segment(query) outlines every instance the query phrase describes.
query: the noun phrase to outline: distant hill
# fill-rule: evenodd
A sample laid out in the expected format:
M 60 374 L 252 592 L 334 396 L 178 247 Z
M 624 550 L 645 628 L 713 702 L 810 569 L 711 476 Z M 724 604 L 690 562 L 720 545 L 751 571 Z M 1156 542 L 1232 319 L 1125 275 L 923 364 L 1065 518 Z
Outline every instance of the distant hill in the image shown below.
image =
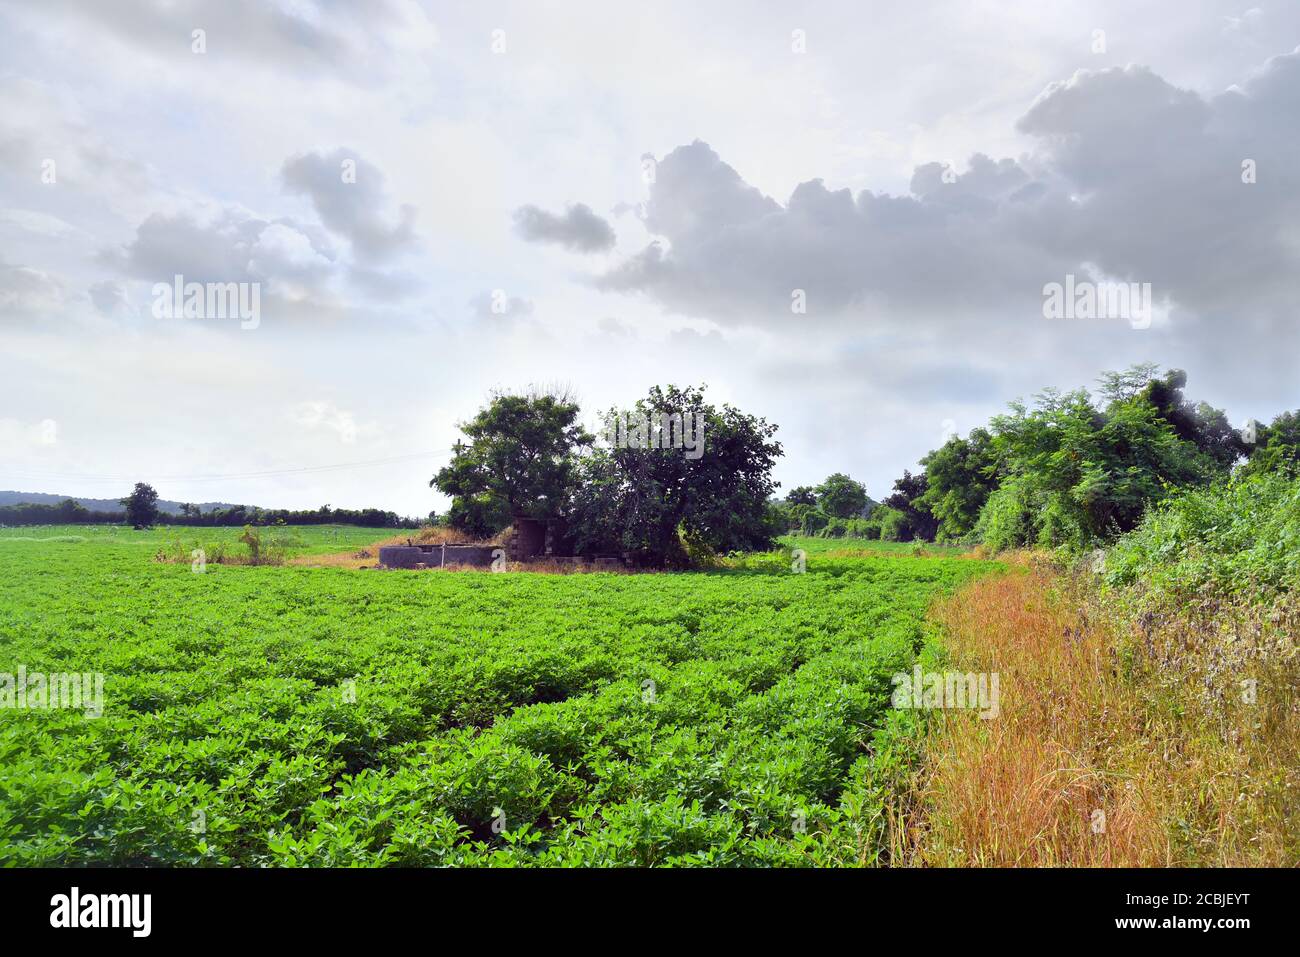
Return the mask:
M 20 504 L 43 504 L 54 505 L 71 498 L 89 510 L 111 512 L 122 511 L 122 506 L 118 498 L 107 499 L 89 498 L 57 494 L 9 491 L 0 491 L 0 506 Z M 159 499 L 157 505 L 160 511 L 170 514 L 181 514 L 180 502 Z M 215 502 L 196 503 L 201 511 L 205 513 L 218 509 L 227 509 L 233 507 L 231 503 Z

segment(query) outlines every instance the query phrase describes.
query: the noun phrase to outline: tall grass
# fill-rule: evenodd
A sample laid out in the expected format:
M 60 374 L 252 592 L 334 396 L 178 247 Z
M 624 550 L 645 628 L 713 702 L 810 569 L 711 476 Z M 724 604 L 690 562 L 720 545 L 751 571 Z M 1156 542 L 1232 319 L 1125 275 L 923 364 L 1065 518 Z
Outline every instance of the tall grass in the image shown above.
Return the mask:
M 204 542 L 197 540 L 187 542 L 178 537 L 161 546 L 155 555 L 155 561 L 176 564 L 193 564 L 201 558 L 202 564 L 251 565 L 282 565 L 291 551 L 305 544 L 290 529 L 274 527 L 263 528 L 246 525 L 236 543 L 223 540 Z
M 1066 572 L 1041 564 L 1016 574 L 974 582 L 935 609 L 953 665 L 964 671 L 997 671 L 1001 677 L 1000 716 L 985 722 L 970 712 L 938 712 L 925 735 L 926 767 L 896 841 L 900 863 L 1036 866 L 1294 865 L 1300 861 L 1300 663 L 1295 650 L 1300 604 L 1288 598 L 1265 604 L 1202 593 L 1198 600 L 1146 604 L 1142 613 L 1101 593 L 1087 571 Z

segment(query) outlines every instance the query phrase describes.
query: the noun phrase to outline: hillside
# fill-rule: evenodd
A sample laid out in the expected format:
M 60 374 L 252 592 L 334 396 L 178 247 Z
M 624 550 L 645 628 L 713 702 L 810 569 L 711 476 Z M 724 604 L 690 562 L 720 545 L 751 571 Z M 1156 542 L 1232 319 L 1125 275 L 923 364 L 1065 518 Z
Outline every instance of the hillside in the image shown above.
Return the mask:
M 70 498 L 91 511 L 120 511 L 122 507 L 118 498 L 90 498 L 58 494 L 5 490 L 0 492 L 0 507 L 19 504 L 34 504 L 55 505 Z M 181 502 L 159 499 L 157 504 L 160 511 L 170 514 L 181 514 Z M 233 507 L 231 503 L 217 502 L 198 503 L 200 511 L 205 513 L 219 509 L 227 509 Z

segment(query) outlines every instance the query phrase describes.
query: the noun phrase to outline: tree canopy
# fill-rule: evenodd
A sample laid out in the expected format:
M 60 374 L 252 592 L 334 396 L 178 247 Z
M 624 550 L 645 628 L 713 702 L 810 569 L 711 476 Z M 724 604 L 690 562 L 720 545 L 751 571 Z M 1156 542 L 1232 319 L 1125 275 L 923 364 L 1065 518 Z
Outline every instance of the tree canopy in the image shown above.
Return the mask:
M 578 453 L 594 440 L 579 422 L 580 406 L 564 394 L 514 395 L 497 392 L 472 420 L 460 426 L 470 444 L 458 443 L 451 461 L 429 483 L 454 499 L 447 519 L 453 526 L 477 535 L 498 531 L 516 515 L 542 519 L 560 517 L 567 509 L 567 499 L 573 486 Z
M 135 527 L 146 528 L 151 527 L 157 519 L 158 515 L 157 501 L 159 497 L 157 492 L 149 485 L 145 483 L 136 483 L 132 493 L 127 497 L 120 500 L 125 510 L 127 522 Z
M 861 517 L 869 500 L 864 486 L 843 473 L 834 473 L 826 478 L 816 490 L 816 503 L 828 517 L 848 518 Z
M 769 518 L 768 501 L 776 487 L 770 473 L 782 448 L 773 438 L 777 427 L 726 404 L 719 409 L 707 401 L 704 388 L 655 387 L 630 410 L 611 410 L 611 414 L 656 420 L 663 414 L 693 414 L 704 429 L 704 453 L 695 459 L 679 448 L 603 447 L 584 457 L 575 494 L 571 525 L 580 551 L 613 551 L 631 553 L 640 563 L 654 565 L 685 565 L 693 561 L 692 549 L 702 553 L 769 547 L 776 529 Z

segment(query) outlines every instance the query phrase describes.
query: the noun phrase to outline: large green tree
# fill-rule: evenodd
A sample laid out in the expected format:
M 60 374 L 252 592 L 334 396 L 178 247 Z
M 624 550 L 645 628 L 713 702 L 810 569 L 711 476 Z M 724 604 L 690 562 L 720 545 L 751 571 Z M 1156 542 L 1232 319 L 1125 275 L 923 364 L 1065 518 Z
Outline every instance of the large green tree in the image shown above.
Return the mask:
M 697 457 L 662 442 L 658 448 L 616 443 L 584 457 L 579 484 L 574 493 L 572 528 L 579 549 L 585 552 L 614 551 L 632 554 L 639 563 L 652 566 L 685 566 L 704 553 L 769 547 L 777 528 L 767 502 L 777 486 L 770 474 L 782 447 L 772 439 L 777 427 L 726 404 L 719 408 L 707 401 L 704 388 L 655 387 L 630 410 L 611 410 L 611 416 L 630 421 L 660 421 L 663 415 L 691 415 L 703 428 L 703 452 Z
M 1182 437 L 1169 417 L 1170 405 L 1155 400 L 1162 390 L 1116 393 L 1105 410 L 1096 408 L 1086 389 L 1065 393 L 1050 389 L 1039 395 L 1034 409 L 1012 402 L 1011 413 L 994 417 L 989 428 L 993 436 L 990 449 L 999 483 L 982 511 L 977 531 L 983 540 L 997 548 L 1024 545 L 1087 547 L 1135 527 L 1146 508 L 1180 486 L 1206 484 L 1225 468 L 1211 449 L 1202 447 L 1193 436 Z
M 826 478 L 816 490 L 816 501 L 823 512 L 829 517 L 850 518 L 862 516 L 869 500 L 864 486 L 843 473 L 834 473 Z
M 157 502 L 159 497 L 157 492 L 149 485 L 145 483 L 136 483 L 132 493 L 127 497 L 120 500 L 125 509 L 127 523 L 139 528 L 148 528 L 154 524 L 158 516 Z
M 495 533 L 516 515 L 542 519 L 558 517 L 566 511 L 568 498 L 573 486 L 578 453 L 594 439 L 579 423 L 579 405 L 566 394 L 540 394 L 520 395 L 497 393 L 476 416 L 459 427 L 470 442 L 457 444 L 451 462 L 435 475 L 429 484 L 453 498 L 448 515 L 449 525 L 475 535 Z
M 880 503 L 888 510 L 879 516 L 882 531 L 881 537 L 886 540 L 909 541 L 915 540 L 934 541 L 939 522 L 930 512 L 923 501 L 928 488 L 926 472 L 914 474 L 905 469 L 903 476 L 894 482 L 894 491 Z M 896 511 L 902 518 L 894 517 Z
M 792 489 L 786 494 L 785 501 L 791 506 L 803 505 L 815 507 L 817 504 L 817 497 L 815 488 L 805 486 L 800 486 Z
M 1281 471 L 1292 472 L 1300 471 L 1300 412 L 1287 411 L 1277 415 L 1268 426 L 1256 424 L 1253 435 L 1246 435 L 1251 440 L 1245 443 L 1249 453 L 1249 460 L 1242 468 L 1242 473 L 1246 475 Z
M 1237 431 L 1232 428 L 1224 411 L 1213 407 L 1203 401 L 1194 404 L 1183 395 L 1188 376 L 1181 369 L 1168 370 L 1163 377 L 1151 379 L 1138 395 L 1136 399 L 1146 401 L 1172 426 L 1177 437 L 1194 445 L 1214 462 L 1218 469 L 1225 474 L 1234 463 L 1249 452 L 1249 448 Z M 1140 365 L 1130 372 L 1150 368 Z M 1122 403 L 1112 400 L 1111 407 L 1115 407 Z
M 921 460 L 926 476 L 926 489 L 918 498 L 917 505 L 930 513 L 937 522 L 936 537 L 943 541 L 960 540 L 973 532 L 981 511 L 996 483 L 993 473 L 992 437 L 986 429 L 972 429 L 968 438 L 954 437 Z

